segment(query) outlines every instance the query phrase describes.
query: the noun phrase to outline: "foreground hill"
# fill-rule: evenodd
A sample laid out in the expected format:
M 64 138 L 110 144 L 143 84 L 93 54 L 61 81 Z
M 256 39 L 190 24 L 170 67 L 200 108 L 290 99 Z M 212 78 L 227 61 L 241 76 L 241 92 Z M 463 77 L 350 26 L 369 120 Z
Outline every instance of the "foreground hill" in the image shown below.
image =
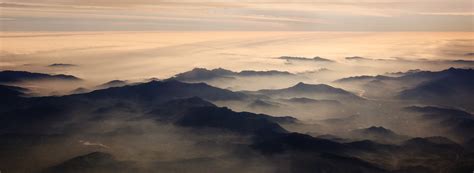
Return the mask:
M 201 83 L 190 84 L 172 80 L 165 80 L 104 89 L 86 93 L 66 96 L 50 97 L 22 98 L 20 89 L 6 88 L 5 94 L 18 99 L 19 104 L 2 108 L 0 119 L 0 167 L 9 173 L 25 169 L 29 165 L 36 165 L 27 172 L 145 172 L 182 170 L 184 172 L 211 172 L 215 171 L 238 172 L 328 172 L 332 173 L 349 172 L 385 172 L 421 169 L 430 172 L 441 170 L 448 172 L 471 169 L 474 165 L 472 154 L 463 146 L 444 138 L 417 138 L 396 144 L 383 144 L 368 140 L 345 143 L 289 131 L 282 126 L 289 124 L 298 126 L 301 122 L 291 117 L 278 117 L 248 112 L 237 112 L 225 107 L 218 107 L 209 101 L 238 100 L 250 97 L 245 94 L 214 87 Z M 262 91 L 271 96 L 288 94 L 292 98 L 297 94 L 313 95 L 351 99 L 361 99 L 346 91 L 324 85 L 299 84 L 293 87 L 279 90 Z M 386 137 L 393 135 L 386 129 L 370 128 L 362 131 Z M 305 103 L 319 102 L 311 99 L 296 99 Z M 249 165 L 253 169 L 241 170 Z M 35 158 L 26 161 L 24 157 Z M 37 160 L 44 160 L 40 164 Z

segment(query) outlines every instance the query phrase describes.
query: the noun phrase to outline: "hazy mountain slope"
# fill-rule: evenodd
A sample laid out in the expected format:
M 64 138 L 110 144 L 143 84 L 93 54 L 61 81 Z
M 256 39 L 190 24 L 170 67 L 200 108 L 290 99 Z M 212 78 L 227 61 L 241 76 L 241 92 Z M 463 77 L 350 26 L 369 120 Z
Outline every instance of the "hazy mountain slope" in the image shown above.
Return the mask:
M 54 75 L 40 73 L 36 73 L 24 71 L 1 71 L 0 74 L 0 83 L 10 83 L 26 81 L 33 80 L 58 80 L 71 81 L 75 81 L 82 80 L 72 75 L 66 75 L 62 74 Z
M 213 69 L 209 70 L 204 68 L 195 68 L 190 71 L 185 72 L 177 74 L 171 79 L 173 79 L 181 81 L 203 81 L 217 79 L 232 79 L 236 77 L 259 77 L 265 76 L 269 77 L 274 76 L 294 76 L 294 74 L 284 71 L 278 71 L 274 70 L 268 71 L 262 71 L 246 70 L 238 72 L 236 72 L 221 68 Z
M 417 106 L 406 107 L 406 110 L 412 112 L 417 113 L 421 116 L 419 118 L 424 122 L 431 126 L 441 135 L 445 135 L 462 142 L 466 142 L 474 137 L 474 115 L 464 111 L 455 109 L 445 108 L 430 106 L 421 107 Z
M 70 97 L 81 97 L 91 99 L 122 99 L 132 101 L 137 101 L 151 103 L 158 103 L 172 99 L 194 97 L 194 96 L 209 100 L 237 100 L 245 98 L 246 94 L 234 92 L 210 86 L 204 83 L 185 83 L 174 80 L 168 80 L 166 81 L 153 81 L 146 83 L 139 84 L 121 87 L 117 87 L 93 91 L 89 93 L 73 95 Z
M 409 100 L 415 100 L 422 103 L 429 104 L 434 104 L 448 106 L 458 107 L 470 110 L 474 110 L 474 91 L 474 69 L 450 69 L 441 72 L 433 79 L 426 82 L 420 84 L 412 88 L 401 91 L 398 97 L 402 99 Z
M 339 88 L 332 87 L 328 85 L 322 84 L 306 84 L 301 82 L 291 87 L 280 89 L 268 89 L 260 90 L 252 92 L 247 92 L 247 93 L 264 95 L 276 98 L 281 98 L 285 99 L 285 98 L 289 99 L 297 97 L 304 97 L 312 99 L 325 99 L 343 101 L 361 101 L 365 100 L 352 93 Z

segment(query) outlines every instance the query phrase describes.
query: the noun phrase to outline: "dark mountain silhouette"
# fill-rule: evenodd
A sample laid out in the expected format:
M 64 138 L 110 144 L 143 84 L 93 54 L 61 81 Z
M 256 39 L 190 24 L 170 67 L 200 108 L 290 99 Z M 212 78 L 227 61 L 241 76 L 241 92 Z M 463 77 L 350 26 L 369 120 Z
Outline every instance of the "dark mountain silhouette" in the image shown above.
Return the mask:
M 166 81 L 153 81 L 148 83 L 98 90 L 88 93 L 56 97 L 21 98 L 22 102 L 18 102 L 15 106 L 6 106 L 0 117 L 0 132 L 30 132 L 34 131 L 49 132 L 58 130 L 62 131 L 61 127 L 54 124 L 65 124 L 63 122 L 71 119 L 78 118 L 75 123 L 80 124 L 79 119 L 85 120 L 100 117 L 105 113 L 110 112 L 105 110 L 125 111 L 123 105 L 131 104 L 138 108 L 145 109 L 150 109 L 154 105 L 158 105 L 176 99 L 194 97 L 200 97 L 209 100 L 227 100 L 242 99 L 246 97 L 245 94 L 233 92 L 226 90 L 217 88 L 201 83 L 192 84 L 184 83 L 172 80 Z M 73 117 L 78 113 L 88 114 L 89 116 Z M 180 107 L 175 107 L 176 110 L 187 110 Z M 74 126 L 71 125 L 64 128 L 71 128 Z M 52 128 L 57 127 L 58 129 Z
M 264 138 L 257 142 L 251 147 L 266 155 L 273 160 L 275 160 L 280 164 L 278 165 L 286 167 L 291 172 L 335 172 L 333 173 L 342 172 L 384 172 L 383 169 L 359 159 L 350 156 L 346 154 L 350 150 L 350 146 L 325 139 L 310 137 L 312 136 L 296 133 L 290 133 L 286 134 L 283 134 L 276 137 L 268 138 Z
M 441 71 L 435 71 L 437 72 L 427 71 L 411 70 L 404 72 L 399 73 L 404 75 L 397 77 L 392 77 L 380 75 L 374 76 L 359 76 L 344 78 L 335 81 L 340 82 L 353 82 L 363 80 L 379 80 L 383 81 L 390 80 L 399 82 L 404 83 L 421 83 L 426 81 L 430 81 L 457 76 L 463 78 L 468 77 L 472 77 L 473 69 L 465 69 L 451 68 Z
M 399 72 L 386 73 L 386 74 L 391 76 L 398 77 L 410 74 L 419 73 L 417 72 L 422 72 L 422 70 L 418 69 L 411 69 L 413 70 L 409 70 L 404 72 L 399 71 Z
M 189 97 L 191 98 L 179 99 L 171 100 L 166 102 L 161 105 L 159 106 L 161 106 L 168 109 L 178 109 L 180 108 L 185 109 L 197 107 L 215 107 L 217 106 L 199 97 Z
M 111 154 L 100 152 L 91 153 L 73 158 L 57 165 L 47 169 L 41 173 L 71 173 L 84 172 L 93 173 L 114 172 L 134 172 L 138 170 L 138 167 L 129 162 L 117 161 Z
M 464 143 L 464 146 L 469 150 L 472 152 L 474 151 L 474 138 L 470 139 Z
M 278 103 L 273 103 L 268 101 L 260 100 L 262 99 L 258 99 L 254 101 L 247 105 L 248 107 L 253 108 L 275 108 L 279 107 Z
M 75 81 L 82 80 L 74 76 L 61 74 L 57 75 L 53 75 L 40 73 L 36 73 L 23 71 L 1 71 L 0 74 L 0 83 L 11 83 L 24 81 L 35 80 L 60 80 L 71 81 Z
M 413 138 L 406 141 L 402 144 L 403 148 L 407 151 L 413 151 L 420 154 L 433 153 L 435 153 L 441 155 L 450 155 L 458 153 L 462 153 L 464 152 L 464 148 L 460 145 L 454 142 L 447 138 L 443 137 L 435 136 L 436 137 L 417 138 Z
M 19 97 L 22 95 L 24 95 L 28 90 L 24 88 L 13 86 L 4 85 L 0 85 L 0 95 L 2 98 L 6 98 Z
M 192 97 L 192 98 L 172 100 L 161 105 L 157 105 L 149 114 L 154 118 L 160 121 L 170 122 L 180 126 L 196 128 L 215 128 L 227 130 L 243 134 L 263 135 L 261 134 L 272 135 L 282 133 L 286 133 L 286 130 L 279 126 L 278 123 L 293 123 L 297 122 L 297 119 L 290 117 L 277 117 L 261 114 L 256 114 L 248 112 L 235 112 L 225 107 L 221 108 L 214 105 L 198 97 Z
M 3 111 L 3 110 L 7 109 L 14 106 L 14 105 L 21 104 L 21 102 L 23 99 L 23 97 L 28 90 L 24 88 L 14 86 L 0 85 L 0 97 L 3 99 L 0 99 L 0 115 Z
M 386 135 L 390 136 L 397 135 L 394 132 L 381 126 L 372 126 L 368 128 L 354 130 L 353 132 L 358 133 L 370 135 L 372 134 L 375 135 L 380 135 L 384 136 Z
M 279 71 L 275 70 L 263 71 L 245 70 L 240 72 L 239 73 L 238 71 L 237 76 L 279 76 L 277 75 L 284 76 L 290 76 L 295 75 L 291 73 L 286 71 Z
M 297 133 L 289 133 L 287 134 L 283 134 L 276 137 L 264 138 L 257 142 L 253 147 L 259 150 L 264 153 L 271 154 L 281 153 L 285 151 L 291 150 L 298 151 L 308 151 L 323 152 L 336 154 L 341 154 L 346 149 L 343 144 L 324 139 L 317 138 L 311 137 L 313 136 Z
M 372 127 L 361 129 L 357 129 L 350 132 L 351 137 L 357 139 L 366 139 L 379 142 L 380 143 L 399 143 L 409 138 L 404 136 L 399 135 L 392 131 L 381 126 L 372 126 Z
M 81 87 L 77 88 L 71 91 L 70 93 L 73 94 L 80 94 L 85 93 L 91 91 L 89 89 Z
M 113 80 L 102 84 L 96 87 L 99 88 L 103 88 L 118 87 L 124 86 L 129 84 L 128 81 L 124 80 Z
M 58 63 L 55 63 L 53 64 L 48 65 L 48 67 L 74 67 L 78 65 L 73 64 Z
M 427 122 L 434 123 L 433 126 L 434 129 L 439 129 L 440 133 L 444 133 L 449 136 L 460 141 L 465 142 L 469 140 L 474 137 L 474 115 L 461 110 L 447 108 L 443 108 L 431 106 L 422 107 L 416 106 L 412 106 L 405 109 L 412 112 L 416 112 L 421 114 L 421 119 Z
M 341 84 L 345 84 L 351 87 L 357 86 L 361 88 L 365 91 L 364 96 L 373 97 L 397 98 L 398 99 L 414 101 L 423 104 L 429 104 L 459 107 L 470 110 L 474 110 L 474 101 L 470 98 L 474 97 L 472 90 L 474 87 L 474 69 L 463 69 L 451 68 L 446 70 L 433 72 L 431 71 L 421 71 L 415 70 L 399 73 L 389 76 L 384 76 L 380 75 L 376 76 L 359 76 L 340 79 L 335 81 Z
M 329 99 L 349 101 L 363 101 L 364 99 L 357 96 L 349 92 L 339 88 L 335 88 L 328 85 L 322 84 L 306 84 L 301 82 L 291 87 L 282 89 L 269 89 L 261 90 L 254 92 L 249 92 L 251 93 L 277 97 L 284 98 L 305 97 L 313 99 Z
M 298 97 L 294 98 L 286 99 L 283 100 L 291 103 L 306 104 L 322 104 L 335 105 L 339 105 L 342 104 L 338 101 L 334 100 L 320 100 L 312 99 L 304 97 Z
M 56 129 L 51 128 L 54 124 L 76 118 L 73 115 L 67 115 L 71 112 L 84 112 L 90 115 L 89 117 L 79 117 L 82 119 L 97 119 L 102 114 L 110 113 L 112 111 L 133 112 L 133 109 L 123 109 L 128 107 L 127 105 L 132 104 L 139 108 L 146 109 L 154 108 L 150 113 L 156 116 L 158 120 L 164 120 L 182 126 L 196 128 L 213 128 L 222 129 L 244 134 L 260 134 L 285 133 L 286 131 L 276 123 L 291 123 L 296 122 L 296 119 L 289 117 L 276 117 L 260 114 L 255 114 L 247 112 L 235 112 L 227 108 L 219 108 L 209 102 L 205 101 L 199 97 L 211 100 L 241 99 L 247 97 L 243 94 L 229 91 L 213 87 L 202 83 L 192 84 L 184 83 L 172 80 L 166 81 L 157 81 L 141 84 L 97 90 L 89 93 L 58 97 L 31 98 L 24 102 L 22 106 L 18 108 L 10 108 L 0 119 L 2 120 L 0 132 L 6 132 L 20 130 L 23 132 L 39 131 L 46 132 Z
M 91 99 L 122 99 L 132 101 L 151 103 L 155 104 L 173 99 L 193 97 L 194 96 L 213 101 L 218 100 L 236 100 L 243 99 L 247 97 L 245 94 L 231 91 L 210 86 L 204 83 L 185 83 L 174 80 L 167 80 L 165 81 L 153 81 L 146 83 L 120 87 L 116 87 L 94 91 L 89 93 L 73 95 L 70 97 L 83 97 Z
M 400 145 L 386 144 L 381 144 L 373 141 L 367 140 L 345 143 L 336 142 L 326 139 L 317 138 L 306 135 L 295 133 L 288 133 L 266 138 L 262 138 L 256 141 L 252 147 L 273 159 L 278 160 L 280 164 L 287 164 L 293 170 L 299 170 L 296 172 L 310 172 L 316 170 L 331 172 L 391 172 L 387 170 L 393 170 L 393 172 L 404 172 L 408 170 L 424 170 L 428 172 L 433 172 L 442 169 L 448 172 L 461 169 L 472 168 L 474 164 L 468 163 L 474 159 L 474 156 L 468 154 L 462 146 L 446 138 L 442 137 L 415 138 L 404 141 Z M 386 129 L 377 128 L 376 131 L 380 131 L 387 132 Z M 318 165 L 316 168 L 309 165 Z M 439 164 L 426 164 L 435 162 Z M 340 170 L 337 166 L 343 167 Z M 386 157 L 389 152 L 390 157 Z M 287 160 L 292 160 L 289 164 Z
M 266 71 L 260 71 L 246 70 L 239 72 L 234 72 L 226 69 L 220 68 L 210 70 L 203 68 L 194 68 L 193 70 L 181 73 L 178 74 L 173 77 L 173 79 L 183 81 L 202 81 L 216 79 L 232 79 L 236 77 L 244 77 L 267 76 L 289 76 L 294 75 L 294 74 L 284 71 L 278 71 L 274 70 Z
M 240 137 L 251 137 L 248 142 L 236 144 L 237 151 L 244 151 L 263 157 L 279 172 L 327 172 L 331 173 L 350 172 L 392 172 L 423 171 L 434 172 L 441 170 L 445 172 L 463 171 L 472 168 L 474 157 L 465 147 L 443 137 L 416 138 L 407 140 L 398 145 L 379 143 L 380 138 L 399 138 L 397 134 L 382 127 L 372 127 L 353 131 L 365 137 L 362 141 L 345 142 L 291 132 L 284 128 L 284 124 L 298 125 L 299 121 L 291 117 L 278 117 L 247 112 L 237 112 L 225 107 L 218 107 L 209 101 L 235 100 L 244 101 L 252 100 L 246 94 L 213 87 L 203 83 L 186 83 L 173 80 L 163 80 L 98 90 L 88 93 L 51 97 L 22 97 L 23 89 L 14 87 L 0 86 L 0 94 L 18 99 L 18 104 L 1 107 L 0 115 L 0 153 L 6 153 L 12 150 L 18 151 L 49 142 L 43 135 L 57 134 L 68 137 L 88 128 L 88 123 L 98 123 L 122 118 L 128 122 L 147 120 L 155 125 L 170 125 L 174 128 L 186 129 L 189 136 L 212 131 L 220 134 L 229 132 Z M 117 160 L 111 154 L 95 152 L 66 160 L 43 171 L 48 172 L 153 172 L 156 170 L 143 170 L 134 162 Z M 348 91 L 326 85 L 315 85 L 300 83 L 292 87 L 276 90 L 261 90 L 254 93 L 267 95 L 273 97 L 282 97 L 286 100 L 308 104 L 318 103 L 320 97 L 347 100 L 362 100 Z M 469 145 L 473 132 L 472 115 L 464 111 L 435 107 L 411 107 L 406 110 L 418 113 L 423 120 L 438 123 L 439 127 L 447 127 L 454 136 L 461 136 Z M 202 165 L 222 158 L 218 156 L 211 158 L 202 158 L 155 162 L 151 161 L 152 165 Z M 95 132 L 98 138 L 110 135 L 120 135 L 141 132 L 125 127 L 113 131 Z M 32 143 L 27 140 L 10 140 L 16 137 L 22 138 L 20 134 L 33 134 L 29 139 L 37 138 Z M 328 120 L 346 124 L 357 117 Z M 8 160 L 8 155 L 0 155 L 0 160 Z M 248 159 L 250 155 L 243 154 L 237 156 Z M 365 140 L 373 136 L 374 140 Z M 109 152 L 120 152 L 115 149 Z
M 279 59 L 281 59 L 289 61 L 305 61 L 322 62 L 334 62 L 334 61 L 329 59 L 323 58 L 322 58 L 318 56 L 311 58 L 302 57 L 287 56 L 283 56 L 278 58 Z
M 410 89 L 407 89 L 400 92 L 398 97 L 402 99 L 411 100 L 415 100 L 427 104 L 432 104 L 450 106 L 454 106 L 459 107 L 470 110 L 474 110 L 474 93 L 472 92 L 474 88 L 474 69 L 456 69 L 452 68 L 450 69 L 435 73 L 430 73 L 425 75 L 430 75 L 431 79 L 416 86 Z
M 345 57 L 346 60 L 359 60 L 357 61 L 364 60 L 371 60 L 373 59 L 358 56 L 354 56 L 352 57 Z
M 174 79 L 182 81 L 193 81 L 208 80 L 220 78 L 231 78 L 229 77 L 233 75 L 236 73 L 229 70 L 224 69 L 220 68 L 216 69 L 208 70 L 204 68 L 195 68 L 190 71 L 185 72 L 175 75 Z
M 237 113 L 230 110 L 226 108 L 206 107 L 201 107 L 197 108 L 193 108 L 189 110 L 179 119 L 175 123 L 175 124 L 186 127 L 201 128 L 216 128 L 223 129 L 243 134 L 271 135 L 283 133 L 286 133 L 286 130 L 281 127 L 277 124 L 272 122 L 266 117 L 259 116 L 252 113 L 244 112 Z
M 380 75 L 374 76 L 362 75 L 364 76 L 356 76 L 344 78 L 336 80 L 335 82 L 341 82 L 339 83 L 350 82 L 368 82 L 374 80 L 386 80 L 394 78 L 392 77 Z

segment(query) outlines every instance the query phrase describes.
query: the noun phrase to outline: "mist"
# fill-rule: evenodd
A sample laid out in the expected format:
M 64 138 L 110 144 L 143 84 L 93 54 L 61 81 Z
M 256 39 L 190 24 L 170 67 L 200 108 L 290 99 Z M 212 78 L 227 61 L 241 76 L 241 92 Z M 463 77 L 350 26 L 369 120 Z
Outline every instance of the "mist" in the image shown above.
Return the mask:
M 26 173 L 78 172 L 231 172 L 448 172 L 471 171 L 474 133 L 473 99 L 474 77 L 473 40 L 468 38 L 473 33 L 325 32 L 170 32 L 1 33 L 1 38 L 11 44 L 5 44 L 0 53 L 0 93 L 2 97 L 0 109 L 0 171 Z

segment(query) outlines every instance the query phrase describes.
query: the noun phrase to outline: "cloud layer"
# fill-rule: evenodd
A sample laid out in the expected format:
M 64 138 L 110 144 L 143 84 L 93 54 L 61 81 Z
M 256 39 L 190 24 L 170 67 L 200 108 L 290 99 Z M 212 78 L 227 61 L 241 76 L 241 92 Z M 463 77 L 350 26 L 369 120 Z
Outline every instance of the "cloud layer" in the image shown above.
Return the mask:
M 409 1 L 405 0 L 385 0 L 381 1 L 353 0 L 347 1 L 339 0 L 327 2 L 318 0 L 302 1 L 283 1 L 279 0 L 269 1 L 252 0 L 246 1 L 207 1 L 185 0 L 178 1 L 126 0 L 113 1 L 109 0 L 89 0 L 81 1 L 49 0 L 40 2 L 31 0 L 4 0 L 0 5 L 2 9 L 2 30 L 14 31 L 37 30 L 71 31 L 84 30 L 92 31 L 103 30 L 249 30 L 283 30 L 287 31 L 298 30 L 355 31 L 472 31 L 473 2 L 469 0 L 456 0 L 452 1 L 434 0 Z

